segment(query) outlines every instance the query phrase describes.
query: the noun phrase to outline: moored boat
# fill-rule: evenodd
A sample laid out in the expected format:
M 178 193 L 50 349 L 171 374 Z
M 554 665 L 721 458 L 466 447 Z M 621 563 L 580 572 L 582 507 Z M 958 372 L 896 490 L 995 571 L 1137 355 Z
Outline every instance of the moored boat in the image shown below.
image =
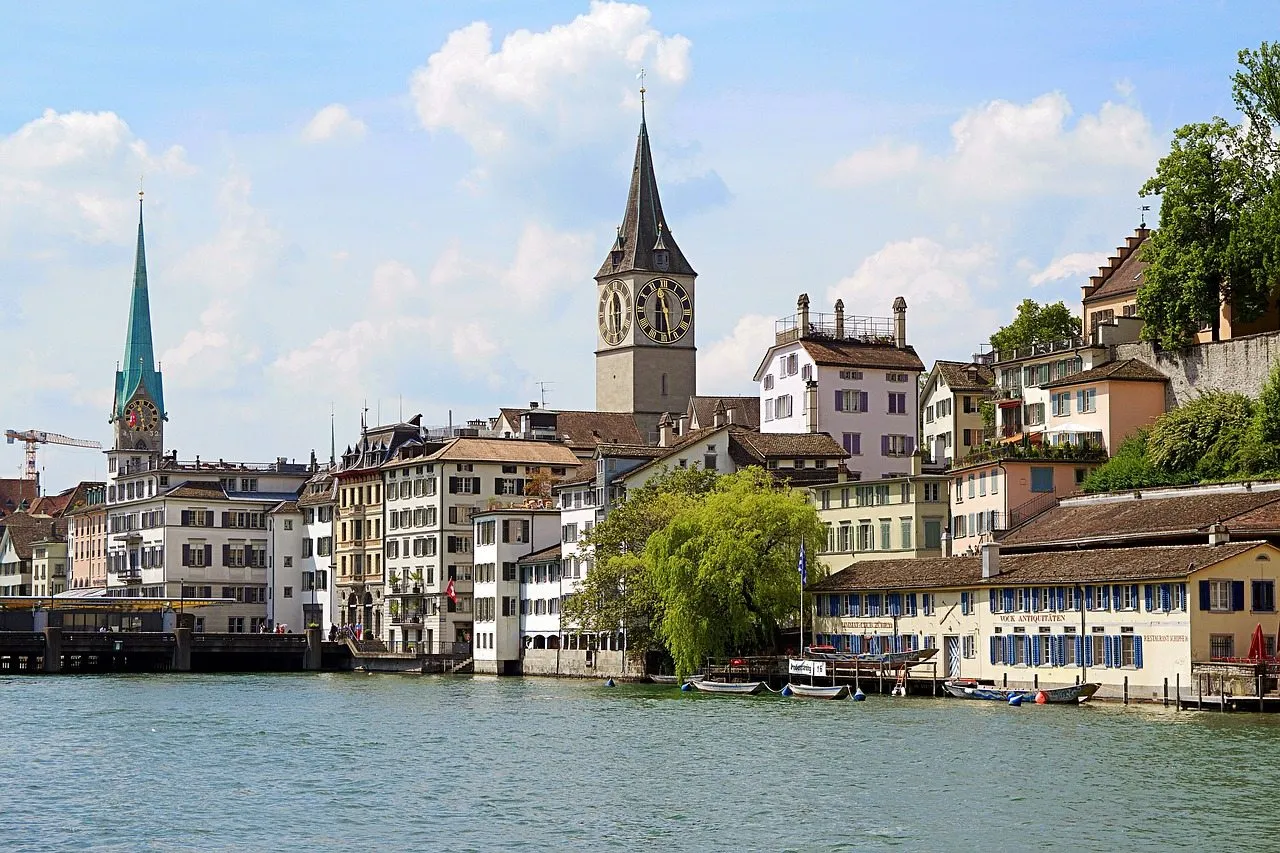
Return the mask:
M 734 682 L 725 682 L 703 679 L 687 682 L 699 692 L 728 695 L 754 695 L 764 689 L 764 682 L 760 681 Z
M 688 676 L 681 680 L 677 675 L 649 674 L 648 678 L 653 683 L 667 685 L 676 685 L 689 682 L 701 680 L 704 676 L 700 675 L 694 675 Z
M 971 679 L 954 679 L 943 683 L 944 690 L 950 695 L 957 698 L 1008 702 L 1018 697 L 1022 702 L 1039 704 L 1039 696 L 1044 696 L 1044 704 L 1077 704 L 1085 702 L 1093 696 L 1100 687 L 1100 683 L 1086 683 L 1064 687 L 1037 689 L 1006 688 L 981 684 Z
M 823 699 L 834 700 L 847 698 L 850 693 L 849 685 L 811 685 L 788 683 L 783 691 L 783 695 L 790 695 L 802 698 Z

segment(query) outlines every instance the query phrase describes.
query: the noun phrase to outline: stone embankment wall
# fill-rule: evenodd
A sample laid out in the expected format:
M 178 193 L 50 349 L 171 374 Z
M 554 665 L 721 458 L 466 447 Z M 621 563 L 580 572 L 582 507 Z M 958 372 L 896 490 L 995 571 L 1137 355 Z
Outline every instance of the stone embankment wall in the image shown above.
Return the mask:
M 623 653 L 619 651 L 601 651 L 589 652 L 580 650 L 526 649 L 524 653 L 523 675 L 602 678 L 607 677 L 640 678 L 644 672 L 643 655 L 629 654 L 624 673 L 623 666 Z
M 1205 344 L 1174 351 L 1158 351 L 1148 341 L 1115 345 L 1115 359 L 1138 358 L 1171 378 L 1166 393 L 1166 407 L 1171 408 L 1184 404 L 1206 391 L 1219 390 L 1242 393 L 1252 397 L 1257 396 L 1273 365 L 1280 356 L 1280 332 L 1271 332 Z

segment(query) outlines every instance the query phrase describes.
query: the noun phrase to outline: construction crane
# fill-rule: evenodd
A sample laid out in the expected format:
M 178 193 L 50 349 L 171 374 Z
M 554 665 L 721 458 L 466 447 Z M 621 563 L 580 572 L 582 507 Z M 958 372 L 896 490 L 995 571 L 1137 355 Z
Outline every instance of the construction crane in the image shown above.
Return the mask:
M 25 465 L 22 479 L 34 481 L 38 480 L 37 469 L 37 444 L 53 444 L 96 449 L 102 449 L 101 442 L 76 439 L 54 433 L 31 429 L 23 431 L 12 430 L 5 431 L 6 443 L 11 444 L 21 440 L 25 445 Z

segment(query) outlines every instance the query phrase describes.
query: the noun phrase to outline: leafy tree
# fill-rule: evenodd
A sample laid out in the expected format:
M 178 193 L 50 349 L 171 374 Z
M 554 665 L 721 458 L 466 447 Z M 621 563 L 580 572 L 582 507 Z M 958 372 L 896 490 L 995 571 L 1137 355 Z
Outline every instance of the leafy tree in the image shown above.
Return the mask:
M 1264 179 L 1274 174 L 1280 162 L 1280 98 L 1280 44 L 1264 42 L 1257 50 L 1242 49 L 1237 56 L 1240 68 L 1232 77 L 1233 100 L 1246 118 L 1245 129 L 1246 158 L 1255 173 Z
M 1174 475 L 1159 469 L 1148 459 L 1147 452 L 1150 429 L 1141 429 L 1121 442 L 1107 462 L 1090 472 L 1082 486 L 1083 491 L 1091 493 L 1096 492 L 1119 491 L 1169 485 L 1175 485 L 1190 481 L 1191 477 Z
M 1246 473 L 1257 474 L 1280 469 L 1280 360 L 1272 366 L 1268 377 L 1261 390 L 1258 402 L 1254 409 L 1253 417 L 1238 453 L 1239 469 Z
M 707 655 L 777 650 L 781 624 L 796 615 L 801 591 L 797 565 L 800 543 L 805 541 L 811 554 L 825 538 L 824 529 L 804 491 L 777 486 L 763 469 L 750 468 L 720 478 L 714 491 L 684 507 L 668 524 L 651 536 L 645 551 L 645 563 L 662 610 L 657 629 L 682 676 L 696 670 Z M 823 571 L 818 560 L 808 562 L 814 577 Z
M 1254 402 L 1245 395 L 1212 390 L 1161 416 L 1152 427 L 1147 443 L 1146 456 L 1154 467 L 1170 475 L 1191 475 L 1195 480 L 1218 479 L 1235 475 L 1241 471 L 1238 451 L 1253 418 Z
M 1045 343 L 1075 337 L 1081 334 L 1081 321 L 1061 302 L 1041 305 L 1031 299 L 1024 299 L 1018 306 L 1017 315 L 1011 323 L 991 335 L 990 342 L 993 350 L 1005 352 L 1039 343 Z
M 628 632 L 628 649 L 642 651 L 657 647 L 660 643 L 655 636 L 655 628 L 660 611 L 660 602 L 654 594 L 641 557 L 650 536 L 663 527 L 676 515 L 715 487 L 717 473 L 696 468 L 666 470 L 631 492 L 625 502 L 612 509 L 606 518 L 580 539 L 580 545 L 591 554 L 592 565 L 576 592 L 565 600 L 563 614 L 565 622 L 592 633 L 612 632 L 625 622 Z

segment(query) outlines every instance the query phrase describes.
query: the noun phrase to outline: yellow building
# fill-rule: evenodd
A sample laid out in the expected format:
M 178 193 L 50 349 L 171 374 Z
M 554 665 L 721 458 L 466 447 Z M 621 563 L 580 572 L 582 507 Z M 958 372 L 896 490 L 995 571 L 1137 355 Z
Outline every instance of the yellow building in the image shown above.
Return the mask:
M 817 643 L 856 653 L 939 647 L 939 672 L 954 677 L 985 679 L 1015 687 L 1054 687 L 1088 681 L 1102 683 L 1098 696 L 1161 699 L 1167 686 L 1171 701 L 1179 689 L 1184 697 L 1192 695 L 1191 664 L 1245 655 L 1255 626 L 1262 624 L 1269 652 L 1274 653 L 1278 624 L 1275 589 L 1280 573 L 1280 549 L 1264 542 L 1226 542 L 1224 533 L 1214 532 L 1208 544 L 1089 549 L 1070 552 L 1001 553 L 999 544 L 984 544 L 981 556 L 857 563 L 809 587 L 815 595 Z

